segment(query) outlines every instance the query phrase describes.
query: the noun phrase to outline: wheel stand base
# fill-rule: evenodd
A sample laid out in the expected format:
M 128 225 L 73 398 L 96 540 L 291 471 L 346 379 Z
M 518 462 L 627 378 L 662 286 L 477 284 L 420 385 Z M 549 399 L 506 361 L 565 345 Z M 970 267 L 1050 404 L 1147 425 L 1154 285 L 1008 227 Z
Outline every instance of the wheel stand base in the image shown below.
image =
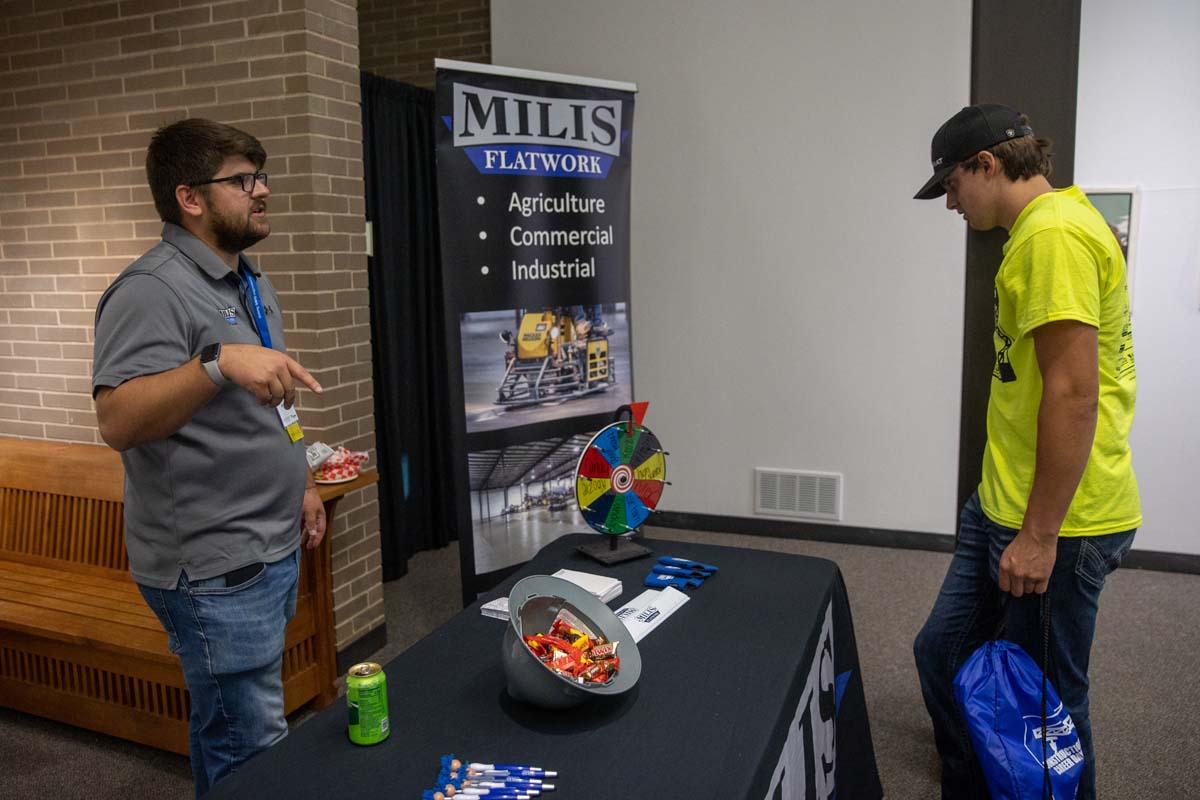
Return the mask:
M 602 540 L 587 544 L 577 546 L 578 551 L 604 564 L 611 565 L 644 557 L 652 554 L 652 550 L 631 540 L 625 536 L 607 535 L 608 542 Z

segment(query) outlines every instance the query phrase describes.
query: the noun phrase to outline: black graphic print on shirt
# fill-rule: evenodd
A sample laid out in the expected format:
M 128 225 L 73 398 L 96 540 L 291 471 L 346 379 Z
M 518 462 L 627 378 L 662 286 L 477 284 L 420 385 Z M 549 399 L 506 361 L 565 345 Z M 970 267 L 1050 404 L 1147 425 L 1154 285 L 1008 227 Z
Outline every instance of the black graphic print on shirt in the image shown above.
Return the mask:
M 1136 376 L 1133 348 L 1131 314 L 1128 300 L 1126 300 L 1124 312 L 1124 323 L 1122 327 L 1116 365 L 1117 378 L 1122 380 Z
M 999 319 L 999 302 L 997 289 L 993 288 L 994 312 L 994 330 L 996 349 L 996 359 L 993 371 L 993 377 L 1005 383 L 1016 381 L 1018 379 L 1009 359 L 1009 351 L 1013 343 L 1012 339 L 1001 327 Z

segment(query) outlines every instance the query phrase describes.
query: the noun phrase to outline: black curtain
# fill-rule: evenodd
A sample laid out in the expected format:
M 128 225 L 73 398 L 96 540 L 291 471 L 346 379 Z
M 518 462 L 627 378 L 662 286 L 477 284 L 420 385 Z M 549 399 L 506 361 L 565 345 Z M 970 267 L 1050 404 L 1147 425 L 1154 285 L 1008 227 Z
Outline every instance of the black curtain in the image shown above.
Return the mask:
M 380 474 L 379 495 L 383 581 L 404 576 L 408 558 L 417 551 L 441 547 L 456 539 L 452 470 L 449 460 L 449 413 L 440 254 L 437 213 L 434 92 L 362 72 L 361 78 L 366 214 L 373 227 L 373 255 L 369 259 L 370 296 L 377 455 Z

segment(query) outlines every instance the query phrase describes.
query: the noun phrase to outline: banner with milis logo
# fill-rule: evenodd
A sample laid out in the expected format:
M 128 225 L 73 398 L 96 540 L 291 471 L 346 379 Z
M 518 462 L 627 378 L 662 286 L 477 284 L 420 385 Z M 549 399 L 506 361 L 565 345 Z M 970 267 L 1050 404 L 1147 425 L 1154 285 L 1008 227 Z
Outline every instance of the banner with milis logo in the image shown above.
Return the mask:
M 576 437 L 607 425 L 616 408 L 634 399 L 630 331 L 630 173 L 635 84 L 461 62 L 437 60 L 435 89 L 438 196 L 447 345 L 452 397 L 461 398 L 464 412 L 452 436 L 458 469 L 459 529 L 474 534 L 462 537 L 464 597 L 491 581 L 476 582 L 477 575 L 497 575 L 523 562 L 558 535 L 586 529 L 568 491 Z

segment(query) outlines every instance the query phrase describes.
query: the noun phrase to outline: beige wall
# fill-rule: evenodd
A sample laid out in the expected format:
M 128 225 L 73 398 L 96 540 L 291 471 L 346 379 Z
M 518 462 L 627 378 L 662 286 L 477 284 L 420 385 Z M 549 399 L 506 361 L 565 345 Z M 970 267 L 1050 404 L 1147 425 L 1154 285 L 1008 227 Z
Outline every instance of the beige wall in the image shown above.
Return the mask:
M 362 0 L 359 5 L 362 69 L 377 75 L 429 88 L 433 87 L 434 77 L 433 62 L 436 57 L 482 63 L 491 62 L 490 9 L 491 0 Z
M 907 201 L 927 177 L 930 127 L 969 102 L 971 4 L 955 0 L 870 4 L 870 24 L 863 24 L 862 4 L 830 0 L 701 3 L 622 0 L 492 0 L 493 60 L 503 65 L 638 83 L 632 140 L 631 270 L 633 358 L 639 398 L 651 400 L 649 424 L 671 452 L 671 485 L 659 509 L 748 518 L 755 516 L 754 468 L 842 473 L 843 525 L 949 534 L 955 531 L 961 385 L 964 225 L 935 204 Z M 936 27 L 939 46 L 930 48 L 927 32 Z M 752 335 L 725 334 L 744 323 Z M 886 120 L 887 136 L 867 120 Z
M 289 347 L 327 389 L 322 396 L 303 395 L 300 409 L 308 438 L 374 452 L 374 430 L 359 101 L 357 12 L 352 0 L 239 0 L 219 3 L 182 0 L 8 0 L 0 4 L 0 334 L 0 435 L 99 443 L 90 389 L 94 307 L 102 291 L 116 274 L 158 239 L 160 229 L 143 172 L 146 143 L 155 127 L 188 116 L 208 117 L 244 128 L 261 139 L 268 152 L 273 234 L 251 252 L 282 292 Z M 376 492 L 373 488 L 343 499 L 332 535 L 337 643 L 340 649 L 384 621 Z

